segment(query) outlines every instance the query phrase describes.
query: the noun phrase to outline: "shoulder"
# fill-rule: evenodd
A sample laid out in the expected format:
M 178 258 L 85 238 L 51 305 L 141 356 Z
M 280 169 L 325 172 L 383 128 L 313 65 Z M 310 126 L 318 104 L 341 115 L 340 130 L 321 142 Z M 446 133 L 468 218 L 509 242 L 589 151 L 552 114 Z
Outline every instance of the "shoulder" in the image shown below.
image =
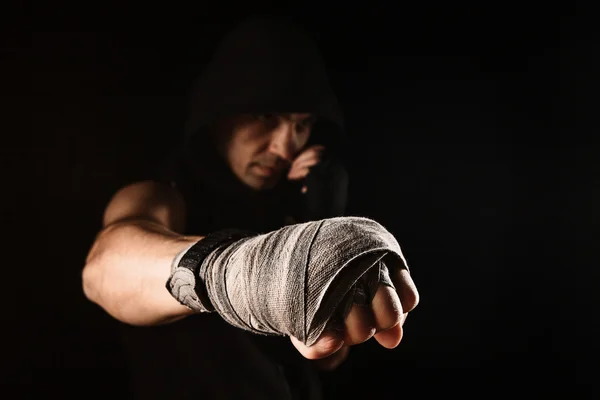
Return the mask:
M 119 189 L 111 198 L 104 212 L 103 225 L 106 226 L 124 219 L 140 218 L 150 220 L 175 230 L 182 230 L 185 212 L 185 202 L 183 196 L 177 188 L 163 182 L 152 180 L 145 180 L 129 184 Z

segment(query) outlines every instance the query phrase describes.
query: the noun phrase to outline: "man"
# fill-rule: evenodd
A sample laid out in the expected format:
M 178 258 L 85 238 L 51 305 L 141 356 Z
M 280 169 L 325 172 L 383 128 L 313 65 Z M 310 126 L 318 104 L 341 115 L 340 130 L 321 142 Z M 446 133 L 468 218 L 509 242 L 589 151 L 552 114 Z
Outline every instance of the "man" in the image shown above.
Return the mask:
M 89 253 L 83 273 L 83 286 L 87 297 L 125 324 L 126 347 L 131 356 L 133 385 L 137 398 L 320 398 L 313 367 L 333 369 L 347 357 L 349 347 L 374 337 L 383 347 L 395 348 L 401 340 L 403 319 L 418 304 L 418 294 L 406 269 L 391 272 L 393 284 L 376 283 L 368 297 L 357 282 L 351 294 L 369 299 L 331 317 L 315 338 L 258 335 L 231 325 L 241 314 L 240 307 L 228 315 L 218 304 L 219 295 L 230 296 L 234 286 L 215 286 L 216 292 L 205 293 L 211 277 L 198 271 L 208 263 L 218 264 L 219 251 L 233 243 L 246 243 L 247 237 L 208 249 L 194 264 L 192 290 L 188 296 L 177 282 L 177 274 L 201 246 L 210 246 L 212 233 L 228 227 L 263 233 L 277 232 L 282 227 L 296 228 L 298 223 L 343 215 L 348 178 L 341 162 L 343 130 L 341 113 L 317 53 L 307 37 L 291 25 L 264 19 L 247 21 L 226 37 L 195 88 L 184 140 L 152 178 L 122 188 L 113 197 L 105 210 L 103 226 Z M 246 318 L 249 331 L 285 333 L 281 328 L 261 325 L 258 308 L 272 300 L 266 293 L 253 304 L 255 315 Z M 265 263 L 281 253 L 263 242 L 239 268 L 245 268 L 253 259 L 262 258 L 257 273 L 277 263 Z M 297 293 L 283 291 L 277 281 L 269 292 L 293 298 Z M 257 279 L 259 290 L 267 286 L 270 275 Z M 245 252 L 239 250 L 218 265 Z M 226 307 L 237 299 L 225 297 Z M 279 317 L 297 319 L 293 312 Z M 250 300 L 237 300 L 241 308 Z M 326 294 L 322 299 L 324 304 L 332 297 Z M 250 292 L 244 285 L 240 295 Z M 298 247 L 289 254 L 300 254 Z M 204 312 L 217 307 L 219 312 Z

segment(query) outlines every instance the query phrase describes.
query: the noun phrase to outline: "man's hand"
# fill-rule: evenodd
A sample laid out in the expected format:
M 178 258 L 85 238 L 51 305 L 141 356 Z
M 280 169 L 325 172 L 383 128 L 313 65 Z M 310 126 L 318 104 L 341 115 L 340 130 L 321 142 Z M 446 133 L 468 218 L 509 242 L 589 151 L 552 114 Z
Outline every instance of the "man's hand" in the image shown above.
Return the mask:
M 384 285 L 380 284 L 376 293 L 370 305 L 366 306 L 354 304 L 345 321 L 345 328 L 343 332 L 325 331 L 314 345 L 308 347 L 295 338 L 291 337 L 292 343 L 303 356 L 309 359 L 323 359 L 330 356 L 346 347 L 362 343 L 373 337 L 382 346 L 389 349 L 395 348 L 401 341 L 403 333 L 402 328 L 408 313 L 416 307 L 419 301 L 418 291 L 408 271 L 404 270 L 389 271 L 396 290 Z
M 325 371 L 333 371 L 343 363 L 347 358 L 350 351 L 350 346 L 344 345 L 336 352 L 324 358 L 312 360 L 313 364 L 320 370 Z
M 321 145 L 315 145 L 306 149 L 299 154 L 292 163 L 292 164 L 287 176 L 289 180 L 299 180 L 304 179 L 308 175 L 310 168 L 318 164 L 321 160 L 322 155 L 325 148 Z M 306 186 L 303 186 L 302 193 L 306 193 Z

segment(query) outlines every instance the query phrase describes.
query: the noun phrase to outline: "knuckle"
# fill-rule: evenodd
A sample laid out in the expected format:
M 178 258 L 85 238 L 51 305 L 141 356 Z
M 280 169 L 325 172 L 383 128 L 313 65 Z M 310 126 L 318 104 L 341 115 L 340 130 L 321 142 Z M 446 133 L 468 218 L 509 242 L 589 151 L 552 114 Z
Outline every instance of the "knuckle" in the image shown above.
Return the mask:
M 417 307 L 420 301 L 420 297 L 418 291 L 414 288 L 412 288 L 412 289 L 408 291 L 405 301 L 403 303 L 403 307 L 406 309 L 403 311 L 407 312 L 412 310 Z
M 402 311 L 390 305 L 390 307 L 386 309 L 377 312 L 377 319 L 378 323 L 377 330 L 379 331 L 383 331 L 387 330 L 391 328 L 400 322 L 402 318 Z
M 365 323 L 353 327 L 353 329 L 349 330 L 349 339 L 351 343 L 356 344 L 364 342 L 370 338 L 376 333 L 376 329 L 373 323 Z

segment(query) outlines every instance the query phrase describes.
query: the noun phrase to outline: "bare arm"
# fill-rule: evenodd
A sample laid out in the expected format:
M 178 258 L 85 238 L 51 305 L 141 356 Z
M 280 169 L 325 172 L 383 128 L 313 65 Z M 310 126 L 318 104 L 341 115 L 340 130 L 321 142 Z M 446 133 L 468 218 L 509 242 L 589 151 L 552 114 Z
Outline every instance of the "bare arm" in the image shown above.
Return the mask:
M 90 250 L 82 276 L 84 292 L 87 298 L 100 306 L 111 315 L 122 322 L 134 325 L 153 325 L 167 323 L 180 319 L 194 313 L 186 307 L 179 304 L 166 289 L 165 285 L 171 271 L 171 265 L 176 255 L 203 237 L 197 236 L 184 236 L 177 232 L 183 232 L 185 216 L 185 205 L 182 197 L 176 190 L 162 184 L 147 181 L 130 185 L 117 192 L 110 201 L 105 211 L 102 231 L 98 234 Z
M 107 207 L 104 218 L 104 228 L 98 235 L 89 253 L 83 273 L 83 285 L 86 296 L 120 321 L 134 325 L 156 325 L 172 322 L 192 314 L 191 310 L 179 304 L 171 295 L 165 286 L 171 271 L 171 264 L 178 254 L 202 238 L 201 236 L 184 236 L 177 232 L 183 232 L 185 213 L 183 197 L 174 189 L 154 182 L 142 182 L 121 189 L 113 198 Z M 335 331 L 325 331 L 314 345 L 308 347 L 294 337 L 290 338 L 293 344 L 305 358 L 318 359 L 332 355 L 341 348 L 361 343 L 373 337 L 386 348 L 396 348 L 402 337 L 402 325 L 406 316 L 418 303 L 418 294 L 407 270 L 402 270 L 394 282 L 396 290 L 381 284 L 376 293 L 370 310 L 360 306 L 353 306 L 345 322 L 345 331 L 343 335 Z M 339 354 L 323 362 L 325 368 L 333 368 L 346 357 L 347 348 Z

